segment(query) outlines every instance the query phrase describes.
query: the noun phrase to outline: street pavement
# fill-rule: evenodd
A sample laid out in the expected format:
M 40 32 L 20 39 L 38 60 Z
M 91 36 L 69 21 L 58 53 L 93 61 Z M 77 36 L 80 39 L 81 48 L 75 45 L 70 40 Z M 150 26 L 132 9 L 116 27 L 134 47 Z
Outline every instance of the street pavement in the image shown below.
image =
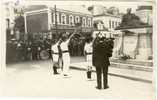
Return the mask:
M 127 64 L 111 62 L 111 65 L 109 67 L 109 75 L 121 77 L 134 80 L 137 81 L 141 81 L 151 83 L 155 80 L 153 80 L 154 76 L 153 78 L 153 73 L 152 69 L 153 70 L 152 66 L 142 66 L 137 64 L 137 66 L 136 64 L 135 66 L 136 62 L 131 64 L 132 63 L 128 64 Z M 88 64 L 83 57 L 72 57 L 71 62 L 71 68 L 76 69 L 82 70 L 86 70 L 88 65 Z M 94 70 L 92 71 L 95 71 L 95 67 L 91 68 Z
M 108 76 L 109 80 L 109 88 L 104 90 L 98 90 L 95 88 L 96 84 L 96 75 L 93 71 L 92 76 L 92 80 L 87 80 L 86 75 L 86 71 L 71 69 L 70 70 L 71 77 L 67 78 L 63 77 L 64 76 L 60 74 L 58 75 L 53 75 L 51 67 L 52 62 L 50 61 L 52 60 L 46 60 L 44 61 L 39 61 L 23 62 L 12 64 L 8 64 L 7 67 L 5 81 L 4 79 L 1 83 L 1 88 L 0 95 L 3 96 L 25 96 L 52 97 L 62 97 L 87 98 L 107 98 L 117 100 L 154 100 L 154 96 L 155 90 L 152 83 L 137 81 L 121 77 L 119 77 L 111 75 Z M 80 62 L 81 62 L 85 59 L 72 59 L 72 64 Z
M 123 68 L 119 67 L 115 67 L 115 65 L 113 68 L 112 63 L 110 67 L 109 65 L 109 70 L 108 74 L 114 76 L 121 77 L 137 81 L 141 81 L 149 83 L 152 83 L 153 79 L 153 73 L 148 71 L 142 71 L 134 69 Z M 85 70 L 87 69 L 88 63 L 84 62 L 80 62 L 82 63 L 72 63 L 71 66 L 72 69 Z M 95 67 L 92 68 L 94 72 L 96 71 Z

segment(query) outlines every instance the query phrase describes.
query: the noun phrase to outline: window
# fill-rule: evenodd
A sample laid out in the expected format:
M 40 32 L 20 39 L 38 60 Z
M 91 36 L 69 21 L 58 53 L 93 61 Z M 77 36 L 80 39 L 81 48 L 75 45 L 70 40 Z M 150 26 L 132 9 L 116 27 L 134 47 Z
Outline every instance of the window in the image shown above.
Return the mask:
M 98 28 L 99 30 L 103 30 L 103 24 L 99 22 L 98 24 Z
M 59 18 L 59 13 L 56 13 L 56 17 L 55 17 L 55 13 L 53 14 L 54 18 L 53 16 L 54 20 L 54 24 L 56 20 L 54 19 L 56 18 L 57 19 L 57 23 L 60 23 Z
M 78 23 L 79 23 L 80 19 L 79 20 L 79 16 L 76 16 L 75 18 L 75 22 Z
M 73 26 L 74 22 L 73 16 L 71 14 L 69 17 L 69 25 L 72 26 Z
M 109 27 L 111 30 L 111 20 L 109 20 Z
M 61 22 L 63 25 L 66 24 L 66 15 L 64 14 L 62 14 L 61 18 Z
M 86 25 L 86 19 L 87 18 L 83 17 L 82 22 L 82 26 L 85 27 Z
M 62 16 L 62 24 L 65 24 L 65 16 Z
M 10 23 L 9 25 L 10 21 L 9 19 L 6 19 L 7 27 L 8 28 L 10 27 Z
M 117 22 L 115 22 L 115 27 L 117 27 Z
M 52 19 L 52 23 L 54 23 L 54 15 L 53 11 L 51 17 Z
M 118 22 L 118 25 L 120 25 L 120 22 Z
M 88 27 L 91 27 L 91 18 L 88 18 Z
M 114 28 L 114 21 L 112 21 L 112 28 Z

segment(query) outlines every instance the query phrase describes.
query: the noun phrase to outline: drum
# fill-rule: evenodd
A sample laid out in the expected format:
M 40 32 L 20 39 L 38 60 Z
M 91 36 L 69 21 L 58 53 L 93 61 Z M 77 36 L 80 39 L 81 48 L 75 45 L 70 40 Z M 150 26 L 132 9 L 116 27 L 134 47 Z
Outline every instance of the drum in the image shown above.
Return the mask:
M 44 60 L 49 59 L 49 55 L 50 56 L 48 51 L 47 50 L 43 50 L 40 52 L 40 56 L 42 60 Z

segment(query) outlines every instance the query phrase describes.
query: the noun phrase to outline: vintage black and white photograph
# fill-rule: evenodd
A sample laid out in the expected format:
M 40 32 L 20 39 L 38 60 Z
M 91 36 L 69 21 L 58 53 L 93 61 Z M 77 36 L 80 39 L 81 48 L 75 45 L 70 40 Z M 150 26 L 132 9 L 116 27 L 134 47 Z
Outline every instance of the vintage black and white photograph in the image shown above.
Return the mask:
M 155 93 L 153 59 L 153 54 L 154 14 L 154 2 L 121 2 L 89 1 L 46 1 L 42 0 L 40 1 L 8 0 L 3 2 L 2 1 L 3 11 L 3 18 L 4 20 L 2 24 L 5 31 L 1 36 L 4 44 L 4 48 L 2 47 L 3 54 L 5 63 L 3 64 L 2 69 L 4 76 L 0 84 L 1 89 L 0 96 L 13 97 L 44 97 L 67 98 L 106 98 L 114 100 L 155 100 Z

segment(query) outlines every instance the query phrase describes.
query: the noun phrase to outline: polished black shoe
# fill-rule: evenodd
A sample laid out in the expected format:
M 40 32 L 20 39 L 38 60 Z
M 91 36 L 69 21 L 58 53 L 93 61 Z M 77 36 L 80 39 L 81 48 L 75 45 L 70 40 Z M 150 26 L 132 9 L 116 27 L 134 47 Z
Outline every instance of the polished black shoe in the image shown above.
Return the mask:
M 54 75 L 59 74 L 57 71 L 55 74 L 54 72 Z
M 109 86 L 105 86 L 104 89 L 110 88 L 109 87 Z
M 101 89 L 103 88 L 96 86 L 95 88 L 100 90 Z
M 66 74 L 64 74 L 64 76 L 69 76 Z

